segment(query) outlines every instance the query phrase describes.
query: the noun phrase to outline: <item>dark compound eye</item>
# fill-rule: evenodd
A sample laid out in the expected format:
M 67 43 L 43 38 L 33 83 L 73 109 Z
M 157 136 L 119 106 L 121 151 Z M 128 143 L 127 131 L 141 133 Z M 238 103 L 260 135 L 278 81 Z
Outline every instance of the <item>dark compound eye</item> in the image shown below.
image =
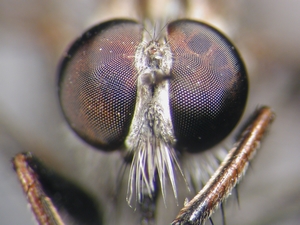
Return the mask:
M 171 116 L 172 120 L 178 147 L 192 152 L 206 149 L 218 143 L 230 133 L 237 123 L 243 112 L 247 98 L 248 88 L 248 83 L 246 71 L 243 63 L 237 51 L 227 38 L 218 31 L 208 25 L 198 22 L 187 20 L 179 20 L 169 24 L 167 28 L 167 37 L 171 50 L 173 58 L 173 62 L 171 70 L 170 91 L 170 98 Z
M 112 149 L 122 144 L 127 135 L 129 129 L 135 106 L 137 71 L 134 66 L 134 57 L 137 45 L 141 42 L 142 36 L 142 26 L 132 21 L 120 20 L 114 20 L 99 25 L 89 30 L 73 44 L 63 61 L 59 73 L 60 101 L 66 118 L 71 126 L 81 137 L 92 145 L 106 149 Z

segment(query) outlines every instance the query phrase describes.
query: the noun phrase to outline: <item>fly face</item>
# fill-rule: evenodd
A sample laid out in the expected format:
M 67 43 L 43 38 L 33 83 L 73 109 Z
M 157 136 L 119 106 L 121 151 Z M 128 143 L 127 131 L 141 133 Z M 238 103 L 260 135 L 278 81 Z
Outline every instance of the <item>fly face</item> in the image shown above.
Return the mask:
M 61 105 L 66 118 L 70 125 L 77 134 L 87 142 L 105 151 L 117 150 L 122 152 L 125 160 L 130 166 L 127 200 L 130 205 L 133 198 L 142 205 L 145 198 L 155 199 L 160 190 L 164 200 L 166 196 L 165 185 L 169 181 L 172 187 L 175 198 L 177 198 L 176 176 L 175 170 L 183 176 L 180 157 L 184 152 L 197 153 L 203 151 L 218 143 L 228 135 L 236 125 L 242 115 L 246 102 L 248 90 L 248 81 L 246 71 L 242 60 L 233 44 L 221 33 L 209 25 L 191 20 L 178 20 L 170 23 L 162 30 L 159 39 L 151 39 L 142 24 L 129 20 L 113 20 L 98 25 L 89 30 L 72 45 L 62 62 L 59 73 L 59 93 Z
M 225 36 L 211 26 L 191 20 L 178 20 L 168 23 L 160 32 L 159 37 L 150 37 L 144 25 L 130 20 L 113 20 L 101 24 L 89 30 L 71 46 L 60 67 L 59 76 L 59 93 L 61 105 L 66 119 L 74 131 L 88 143 L 106 152 L 115 151 L 120 152 L 124 162 L 130 166 L 127 199 L 129 203 L 136 202 L 142 213 L 142 220 L 155 224 L 155 209 L 157 196 L 161 195 L 165 200 L 167 183 L 171 184 L 175 199 L 178 199 L 178 190 L 177 177 L 187 175 L 182 163 L 183 155 L 187 152 L 193 154 L 205 151 L 225 138 L 237 124 L 243 112 L 247 97 L 248 81 L 244 65 L 235 47 Z M 262 108 L 246 130 L 245 134 L 259 134 L 255 136 L 244 135 L 212 179 L 199 195 L 183 208 L 173 224 L 202 224 L 230 193 L 232 189 L 240 179 L 256 149 L 264 130 L 257 132 L 258 127 L 266 128 L 273 118 L 272 112 L 268 109 Z M 235 174 L 229 175 L 228 170 L 239 171 Z M 251 146 L 250 152 L 244 152 L 247 146 Z M 240 158 L 243 162 L 234 161 L 233 158 Z M 216 189 L 217 185 L 225 188 L 224 190 Z M 267 121 L 263 124 L 256 123 L 256 119 L 260 122 Z M 226 176 L 231 181 L 226 182 Z M 250 144 L 246 140 L 251 139 Z

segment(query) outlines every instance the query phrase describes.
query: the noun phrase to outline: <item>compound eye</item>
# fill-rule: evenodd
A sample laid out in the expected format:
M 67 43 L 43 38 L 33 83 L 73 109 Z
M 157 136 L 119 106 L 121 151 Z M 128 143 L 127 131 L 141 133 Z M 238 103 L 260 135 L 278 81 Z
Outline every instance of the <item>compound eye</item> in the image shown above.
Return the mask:
M 135 22 L 124 20 L 115 20 L 104 23 L 92 28 L 88 31 L 72 45 L 62 63 L 59 72 L 59 86 L 60 102 L 65 116 L 68 122 L 78 135 L 90 144 L 107 150 L 114 149 L 121 145 L 128 133 L 134 110 L 136 95 L 136 89 L 137 71 L 134 66 L 134 58 L 136 47 L 141 41 L 143 27 Z
M 216 144 L 226 137 L 236 125 L 242 115 L 246 102 L 248 90 L 248 83 L 246 71 L 243 63 L 236 49 L 225 36 L 215 29 L 205 24 L 189 20 L 179 20 L 169 24 L 167 28 L 167 37 L 173 56 L 173 63 L 171 71 L 170 90 L 170 102 L 171 114 L 175 135 L 177 139 L 177 144 L 179 149 L 185 149 L 192 152 L 204 150 Z

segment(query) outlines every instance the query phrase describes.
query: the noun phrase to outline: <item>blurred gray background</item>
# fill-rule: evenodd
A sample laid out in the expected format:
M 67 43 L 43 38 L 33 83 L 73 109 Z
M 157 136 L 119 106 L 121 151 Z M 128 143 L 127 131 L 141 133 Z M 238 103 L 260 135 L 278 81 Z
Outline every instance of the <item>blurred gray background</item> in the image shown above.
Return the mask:
M 63 118 L 58 103 L 56 81 L 57 65 L 63 53 L 73 40 L 89 27 L 105 20 L 120 17 L 138 18 L 136 3 L 132 0 L 128 1 L 80 0 L 49 1 L 27 0 L 0 0 L 0 175 L 0 225 L 31 224 L 35 223 L 10 161 L 17 152 L 31 151 L 52 168 L 74 181 L 99 200 L 104 209 L 105 221 L 109 221 L 108 214 L 114 217 L 112 224 L 129 224 L 137 216 L 133 209 L 129 208 L 125 200 L 119 200 L 118 209 L 106 202 L 107 195 L 114 186 L 121 162 L 119 153 L 106 154 L 94 150 L 78 139 L 70 130 Z M 300 2 L 296 0 L 215 1 L 210 5 L 204 1 L 189 1 L 196 6 L 189 10 L 190 17 L 204 20 L 214 24 L 225 32 L 235 42 L 246 62 L 251 84 L 248 104 L 243 120 L 259 105 L 270 105 L 276 113 L 277 118 L 245 178 L 239 188 L 240 208 L 234 200 L 225 205 L 227 224 L 283 224 L 296 225 L 300 223 L 300 114 Z M 161 203 L 158 213 L 160 224 L 170 222 L 182 205 L 180 200 L 180 206 L 173 205 L 166 209 Z M 124 182 L 122 194 L 126 193 L 127 186 Z M 162 3 L 156 3 L 163 9 Z M 216 225 L 219 220 L 216 214 Z

